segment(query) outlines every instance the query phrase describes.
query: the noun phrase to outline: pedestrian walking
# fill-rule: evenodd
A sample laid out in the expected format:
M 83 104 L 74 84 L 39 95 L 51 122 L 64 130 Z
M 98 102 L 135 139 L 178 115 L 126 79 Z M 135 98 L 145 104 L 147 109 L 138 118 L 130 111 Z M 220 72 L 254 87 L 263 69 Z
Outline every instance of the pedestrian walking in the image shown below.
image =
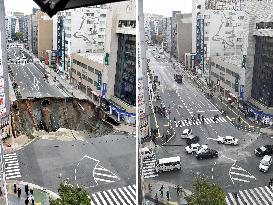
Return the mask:
M 160 189 L 161 195 L 162 198 L 163 196 L 163 188 L 164 190 L 163 184 Z
M 16 195 L 17 191 L 17 186 L 15 182 L 14 184 L 14 192 Z
M 30 194 L 33 195 L 33 189 L 30 189 Z
M 27 197 L 25 200 L 25 205 L 28 205 L 29 203 L 29 199 Z
M 33 197 L 32 199 L 31 202 L 32 200 L 32 205 L 35 205 L 35 201 Z
M 169 196 L 170 198 L 169 192 L 168 190 L 166 193 L 167 200 L 169 201 Z
M 20 198 L 21 194 L 21 188 L 18 188 L 17 190 L 18 198 Z
M 174 123 L 176 120 L 174 116 L 174 118 Z
M 149 182 L 148 187 L 150 193 L 152 190 L 152 186 Z
M 29 188 L 27 183 L 25 186 L 25 192 L 27 196 L 29 192 Z
M 157 205 L 158 203 L 158 196 L 156 192 L 155 197 L 155 201 Z
M 176 187 L 177 195 L 179 195 L 180 191 L 180 186 L 178 184 Z
M 182 125 L 182 121 L 180 120 L 178 125 L 179 125 L 180 128 Z
M 186 120 L 188 124 L 189 119 L 188 121 L 188 118 Z

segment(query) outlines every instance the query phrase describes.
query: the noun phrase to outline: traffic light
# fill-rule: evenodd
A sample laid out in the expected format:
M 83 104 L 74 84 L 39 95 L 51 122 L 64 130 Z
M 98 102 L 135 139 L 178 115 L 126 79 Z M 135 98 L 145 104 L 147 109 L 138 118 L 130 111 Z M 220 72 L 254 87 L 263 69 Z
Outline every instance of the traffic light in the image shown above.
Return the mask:
M 239 79 L 237 76 L 235 79 L 235 87 L 234 85 L 235 92 L 239 92 Z

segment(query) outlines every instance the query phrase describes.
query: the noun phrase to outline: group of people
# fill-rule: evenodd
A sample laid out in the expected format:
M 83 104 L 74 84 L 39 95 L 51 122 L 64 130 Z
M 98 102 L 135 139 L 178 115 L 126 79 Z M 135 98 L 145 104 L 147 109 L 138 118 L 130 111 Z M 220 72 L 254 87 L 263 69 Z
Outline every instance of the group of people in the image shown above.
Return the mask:
M 204 119 L 206 118 L 202 115 L 201 116 L 198 112 L 197 117 L 196 116 L 194 113 L 193 116 L 190 118 L 186 118 L 186 122 L 189 123 L 189 121 L 196 122 L 197 120 L 197 119 L 202 122 L 203 125 L 205 121 Z M 177 122 L 179 123 L 180 126 L 182 123 L 182 121 Z M 176 118 L 174 118 L 174 121 L 176 121 Z M 183 119 L 183 116 L 182 117 Z
M 34 197 L 33 194 L 33 189 L 30 189 L 28 185 L 27 184 L 23 187 L 25 188 L 25 193 L 27 197 L 26 197 L 25 201 L 25 205 L 28 205 L 30 203 L 32 205 L 36 204 L 35 203 Z M 17 194 L 18 198 L 20 198 L 22 193 L 21 193 L 22 191 L 20 187 L 17 187 L 17 185 L 15 182 L 14 187 L 14 193 Z
M 170 195 L 169 188 L 166 188 L 162 185 L 159 190 L 160 194 L 160 197 L 163 198 L 164 196 L 164 189 L 166 189 L 166 197 L 169 202 L 170 198 Z M 175 185 L 175 189 L 177 193 L 177 196 L 179 196 L 181 192 L 183 192 L 182 186 L 181 188 L 178 184 L 176 187 Z M 155 193 L 155 201 L 157 205 L 159 201 L 158 193 Z M 150 193 L 152 192 L 152 185 L 150 184 L 148 184 L 148 188 Z

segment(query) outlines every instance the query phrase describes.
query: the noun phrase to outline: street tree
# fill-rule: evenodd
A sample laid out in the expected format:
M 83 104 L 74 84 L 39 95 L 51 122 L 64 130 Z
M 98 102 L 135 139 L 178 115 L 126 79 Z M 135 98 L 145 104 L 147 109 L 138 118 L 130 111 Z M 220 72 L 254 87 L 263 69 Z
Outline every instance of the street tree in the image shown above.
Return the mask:
M 194 185 L 195 191 L 192 195 L 185 197 L 189 205 L 226 205 L 225 198 L 225 193 L 222 188 L 214 183 L 210 182 L 207 179 L 199 177 L 195 179 Z
M 24 33 L 22 32 L 16 32 L 15 36 L 16 34 L 16 39 L 20 41 L 21 43 L 23 41 L 24 37 Z
M 91 200 L 87 192 L 87 191 L 82 188 L 73 187 L 73 186 L 61 183 L 58 189 L 58 193 L 60 197 L 61 198 L 55 199 L 57 200 L 50 199 L 50 205 L 89 205 L 91 204 Z

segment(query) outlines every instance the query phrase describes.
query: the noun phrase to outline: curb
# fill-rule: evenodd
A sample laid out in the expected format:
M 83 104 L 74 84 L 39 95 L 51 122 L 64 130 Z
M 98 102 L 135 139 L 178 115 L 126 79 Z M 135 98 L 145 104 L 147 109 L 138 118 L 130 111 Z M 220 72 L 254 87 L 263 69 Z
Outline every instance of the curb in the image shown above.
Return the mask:
M 61 197 L 56 193 L 45 188 L 38 185 L 22 181 L 10 180 L 9 181 L 8 179 L 7 184 L 11 184 L 13 185 L 15 183 L 21 185 L 29 185 L 29 187 L 34 188 L 47 193 L 48 195 L 49 193 L 50 198 L 54 199 L 55 201 L 58 197 L 59 198 Z

